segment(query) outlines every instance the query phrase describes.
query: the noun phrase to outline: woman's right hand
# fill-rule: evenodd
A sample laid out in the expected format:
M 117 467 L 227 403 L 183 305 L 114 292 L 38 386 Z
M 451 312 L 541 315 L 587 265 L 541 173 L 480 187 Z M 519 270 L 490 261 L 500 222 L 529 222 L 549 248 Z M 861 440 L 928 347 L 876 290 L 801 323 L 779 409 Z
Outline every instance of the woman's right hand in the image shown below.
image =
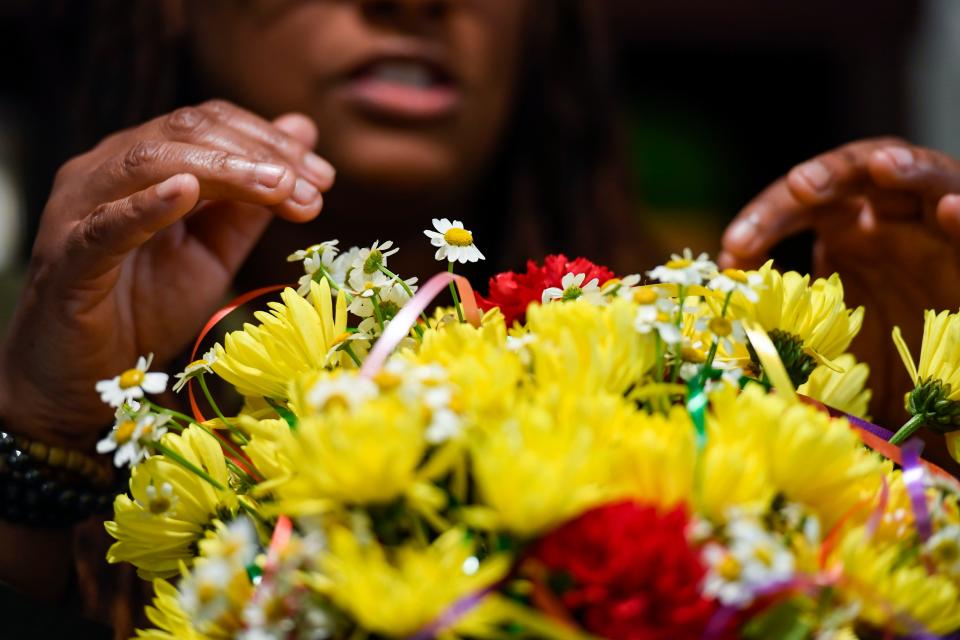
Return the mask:
M 322 206 L 322 192 L 333 186 L 333 167 L 311 152 L 317 134 L 314 124 L 304 116 L 291 114 L 270 122 L 226 102 L 215 101 L 177 111 L 107 138 L 91 151 L 69 161 L 58 171 L 33 250 L 27 280 L 0 354 L 0 415 L 13 430 L 46 441 L 89 448 L 112 418 L 112 411 L 100 402 L 94 383 L 134 366 L 138 356 L 152 352 L 161 366 L 181 351 L 223 297 L 239 267 L 275 215 L 299 223 L 315 218 Z

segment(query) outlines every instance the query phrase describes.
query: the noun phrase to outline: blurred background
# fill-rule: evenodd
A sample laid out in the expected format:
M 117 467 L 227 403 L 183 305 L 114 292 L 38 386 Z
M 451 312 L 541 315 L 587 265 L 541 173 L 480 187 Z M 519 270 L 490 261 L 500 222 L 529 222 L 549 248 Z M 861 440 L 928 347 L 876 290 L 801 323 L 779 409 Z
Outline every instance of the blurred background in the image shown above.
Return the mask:
M 608 2 L 637 201 L 636 208 L 656 246 L 716 251 L 723 226 L 759 191 L 799 161 L 856 138 L 893 134 L 960 156 L 960 7 L 957 0 L 690 0 L 596 0 Z M 43 206 L 62 145 L 57 144 L 66 105 L 52 99 L 51 85 L 74 74 L 75 52 L 91 43 L 78 42 L 69 13 L 46 12 L 27 0 L 1 0 L 0 5 L 0 247 L 0 328 L 9 315 L 34 226 Z M 809 240 L 800 237 L 781 249 L 795 268 L 803 268 Z

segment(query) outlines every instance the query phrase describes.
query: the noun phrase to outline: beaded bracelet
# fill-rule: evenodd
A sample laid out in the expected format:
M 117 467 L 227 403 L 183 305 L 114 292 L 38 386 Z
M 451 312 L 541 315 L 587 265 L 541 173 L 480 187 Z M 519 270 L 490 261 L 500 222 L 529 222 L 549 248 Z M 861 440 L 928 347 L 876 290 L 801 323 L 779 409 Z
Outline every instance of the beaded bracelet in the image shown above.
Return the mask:
M 118 491 L 112 469 L 89 455 L 36 441 L 6 432 L 0 422 L 0 519 L 10 522 L 42 527 L 59 528 L 70 526 L 108 509 Z

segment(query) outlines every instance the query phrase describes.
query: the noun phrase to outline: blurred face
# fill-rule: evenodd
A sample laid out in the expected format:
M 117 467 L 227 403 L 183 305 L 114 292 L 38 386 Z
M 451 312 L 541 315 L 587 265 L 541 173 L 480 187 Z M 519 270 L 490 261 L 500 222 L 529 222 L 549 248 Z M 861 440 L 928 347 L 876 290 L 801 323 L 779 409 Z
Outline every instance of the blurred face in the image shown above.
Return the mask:
M 269 118 L 294 110 L 312 116 L 319 129 L 318 151 L 336 166 L 342 181 L 385 191 L 412 193 L 428 188 L 433 193 L 457 193 L 470 186 L 491 158 L 510 112 L 519 61 L 522 33 L 529 0 L 208 0 L 183 2 L 189 32 L 201 76 L 208 89 Z

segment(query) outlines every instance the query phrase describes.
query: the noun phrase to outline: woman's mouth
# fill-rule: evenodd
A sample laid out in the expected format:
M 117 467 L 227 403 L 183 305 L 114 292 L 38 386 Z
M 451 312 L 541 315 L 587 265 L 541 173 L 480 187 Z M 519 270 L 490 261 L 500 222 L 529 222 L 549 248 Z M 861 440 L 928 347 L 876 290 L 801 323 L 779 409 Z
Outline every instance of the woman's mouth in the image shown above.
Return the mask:
M 451 75 L 439 65 L 425 59 L 396 57 L 376 59 L 362 66 L 350 75 L 344 88 L 347 99 L 360 109 L 372 115 L 399 120 L 428 121 L 448 117 L 457 109 L 461 98 L 461 92 Z

